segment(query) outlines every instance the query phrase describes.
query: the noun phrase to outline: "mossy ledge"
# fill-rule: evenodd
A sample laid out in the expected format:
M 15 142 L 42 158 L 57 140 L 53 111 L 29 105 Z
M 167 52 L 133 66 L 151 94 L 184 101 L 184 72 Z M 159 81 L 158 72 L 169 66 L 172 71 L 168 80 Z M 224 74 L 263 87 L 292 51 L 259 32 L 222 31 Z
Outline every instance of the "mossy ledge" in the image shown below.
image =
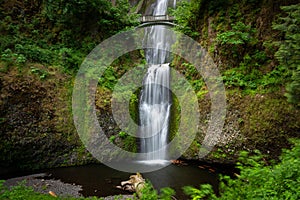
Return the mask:
M 273 159 L 277 160 L 282 148 L 290 148 L 289 138 L 294 138 L 299 137 L 300 119 L 300 112 L 287 103 L 282 91 L 260 95 L 261 94 L 243 96 L 239 91 L 227 91 L 227 114 L 223 131 L 218 143 L 209 155 L 199 160 L 216 163 L 232 163 L 236 162 L 240 151 L 245 150 L 252 152 L 256 149 L 267 155 L 270 160 Z M 204 130 L 196 136 L 196 144 L 201 144 L 202 140 L 206 133 L 207 123 L 209 119 L 210 105 L 210 100 L 208 95 L 199 103 L 201 115 L 200 130 Z M 183 155 L 183 158 L 188 159 L 200 159 L 197 157 L 200 146 L 199 147 L 193 146 Z

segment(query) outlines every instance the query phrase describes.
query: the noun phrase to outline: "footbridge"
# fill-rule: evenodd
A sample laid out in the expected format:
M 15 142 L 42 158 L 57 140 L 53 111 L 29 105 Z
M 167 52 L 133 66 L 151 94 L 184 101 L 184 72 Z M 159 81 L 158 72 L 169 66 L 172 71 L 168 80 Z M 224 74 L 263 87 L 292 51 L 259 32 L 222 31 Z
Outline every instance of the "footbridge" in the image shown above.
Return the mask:
M 155 16 L 141 16 L 139 19 L 140 23 L 141 23 L 139 27 L 149 26 L 154 25 L 160 25 L 158 24 L 166 25 L 175 26 L 177 25 L 172 22 L 176 19 L 175 18 L 174 16 L 164 15 L 159 15 Z

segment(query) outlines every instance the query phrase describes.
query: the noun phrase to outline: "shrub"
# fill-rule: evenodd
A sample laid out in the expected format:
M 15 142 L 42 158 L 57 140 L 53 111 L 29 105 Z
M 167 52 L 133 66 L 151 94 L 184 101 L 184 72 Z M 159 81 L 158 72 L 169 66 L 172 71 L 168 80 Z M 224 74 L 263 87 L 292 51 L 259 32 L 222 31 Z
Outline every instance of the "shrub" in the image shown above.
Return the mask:
M 179 25 L 175 28 L 180 31 L 192 37 L 196 37 L 200 35 L 198 31 L 196 31 L 197 23 L 196 15 L 195 14 L 200 6 L 202 0 L 197 0 L 195 1 L 190 1 L 192 2 L 185 1 L 181 1 L 177 4 L 176 9 L 171 11 L 171 15 L 173 15 L 175 16 L 176 24 Z
M 220 196 L 218 197 L 214 194 L 210 185 L 201 185 L 200 189 L 189 187 L 184 188 L 185 192 L 194 199 L 237 199 L 251 200 L 254 199 L 300 199 L 300 187 L 299 183 L 300 179 L 300 139 L 297 140 L 292 140 L 295 146 L 290 150 L 283 150 L 283 154 L 280 158 L 280 162 L 271 166 L 266 165 L 263 157 L 258 150 L 252 155 L 245 151 L 241 152 L 238 165 L 237 166 L 240 170 L 240 175 L 237 175 L 237 178 L 232 178 L 228 176 L 224 176 L 221 178 L 220 191 Z
M 227 45 L 225 44 L 232 45 L 237 45 L 246 44 L 251 42 L 255 42 L 255 40 L 252 36 L 253 33 L 255 33 L 255 29 L 251 28 L 251 26 L 250 25 L 246 25 L 242 22 L 237 22 L 237 23 L 230 25 L 232 26 L 232 30 L 226 31 L 218 34 L 217 37 L 217 41 L 222 45 Z
M 293 104 L 298 108 L 300 108 L 300 48 L 300 3 L 295 5 L 287 6 L 283 6 L 282 9 L 286 15 L 285 17 L 279 17 L 278 21 L 273 24 L 273 29 L 281 31 L 284 37 L 284 40 L 276 42 L 279 47 L 278 51 L 274 54 L 279 61 L 281 66 L 285 67 L 286 69 L 290 71 L 289 83 L 287 86 L 287 91 L 286 95 L 289 102 Z
M 152 184 L 148 181 L 146 181 L 144 188 L 142 190 L 142 195 L 140 199 L 143 200 L 156 200 L 161 199 L 166 200 L 170 200 L 174 199 L 172 197 L 175 193 L 175 191 L 173 189 L 169 188 L 163 188 L 160 190 L 160 194 L 153 188 Z
M 126 132 L 122 131 L 120 132 L 119 133 L 119 137 L 123 139 L 125 139 L 128 135 Z

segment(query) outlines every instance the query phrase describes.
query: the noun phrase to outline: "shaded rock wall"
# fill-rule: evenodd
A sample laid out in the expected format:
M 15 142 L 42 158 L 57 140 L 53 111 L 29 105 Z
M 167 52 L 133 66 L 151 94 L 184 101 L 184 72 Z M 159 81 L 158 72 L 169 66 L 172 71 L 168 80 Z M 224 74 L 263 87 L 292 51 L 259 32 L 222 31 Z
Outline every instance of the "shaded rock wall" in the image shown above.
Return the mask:
M 0 89 L 1 93 L 0 102 L 0 117 L 1 121 L 0 140 L 0 160 L 1 166 L 10 166 L 18 168 L 36 168 L 78 164 L 86 162 L 88 159 L 87 153 L 82 146 L 74 129 L 70 105 L 71 101 L 71 77 L 61 74 L 57 69 L 53 68 L 47 69 L 41 65 L 35 65 L 34 69 L 44 70 L 48 71 L 48 78 L 41 80 L 38 75 L 34 74 L 32 69 L 25 68 L 18 72 L 17 68 L 11 67 L 7 72 L 1 72 L 0 81 Z

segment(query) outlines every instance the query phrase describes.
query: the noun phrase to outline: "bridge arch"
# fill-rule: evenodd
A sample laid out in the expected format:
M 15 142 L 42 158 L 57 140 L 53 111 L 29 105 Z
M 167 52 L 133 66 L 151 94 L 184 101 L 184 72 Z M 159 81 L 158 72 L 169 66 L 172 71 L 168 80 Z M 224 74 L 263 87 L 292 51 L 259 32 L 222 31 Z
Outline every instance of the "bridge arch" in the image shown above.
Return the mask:
M 144 15 L 139 18 L 140 24 L 138 27 L 143 27 L 157 25 L 163 25 L 174 26 L 178 26 L 172 22 L 176 19 L 175 18 L 174 16 L 164 15 L 154 15 L 156 16 L 148 15 Z
M 168 21 L 150 21 L 152 22 L 148 22 L 142 23 L 136 27 L 140 28 L 149 26 L 160 25 L 165 25 L 175 27 L 173 26 L 178 26 L 178 25 L 172 22 Z

